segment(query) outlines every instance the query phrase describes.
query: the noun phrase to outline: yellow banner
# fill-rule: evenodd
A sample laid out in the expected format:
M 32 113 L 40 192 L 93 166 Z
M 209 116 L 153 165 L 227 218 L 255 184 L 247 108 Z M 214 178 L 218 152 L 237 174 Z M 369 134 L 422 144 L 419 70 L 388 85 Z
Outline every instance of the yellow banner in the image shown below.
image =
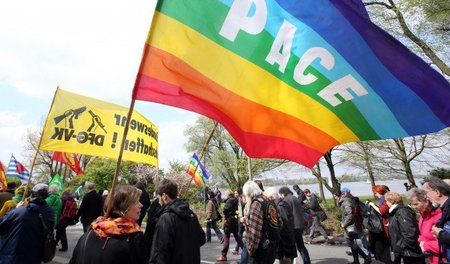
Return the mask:
M 128 108 L 96 99 L 57 89 L 52 107 L 46 121 L 41 142 L 40 149 L 50 151 L 55 151 L 76 153 L 94 156 L 100 156 L 117 159 L 123 134 L 128 112 Z M 123 159 L 125 160 L 146 163 L 157 167 L 158 163 L 158 130 L 156 126 L 136 111 L 134 111 L 131 119 L 128 133 L 124 148 Z

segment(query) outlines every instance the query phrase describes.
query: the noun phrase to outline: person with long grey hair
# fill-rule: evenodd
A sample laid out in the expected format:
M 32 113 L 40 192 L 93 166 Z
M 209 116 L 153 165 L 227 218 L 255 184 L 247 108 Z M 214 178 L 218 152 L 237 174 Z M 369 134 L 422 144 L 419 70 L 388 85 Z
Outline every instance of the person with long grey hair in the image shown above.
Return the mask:
M 249 255 L 248 259 L 248 263 L 253 264 L 272 264 L 275 260 L 278 247 L 278 240 L 275 241 L 270 235 L 272 228 L 279 228 L 282 223 L 275 205 L 264 195 L 262 190 L 258 184 L 252 181 L 247 181 L 243 187 L 243 192 L 247 197 L 250 203 L 249 212 L 249 220 L 246 227 L 246 237 L 247 247 Z M 266 218 L 269 214 L 274 217 Z M 266 231 L 265 228 L 269 228 Z
M 432 232 L 432 226 L 441 219 L 442 211 L 438 208 L 433 207 L 431 202 L 427 198 L 426 193 L 424 190 L 416 188 L 411 188 L 407 193 L 408 200 L 412 208 L 413 208 L 420 214 L 419 223 L 419 228 L 420 234 L 418 239 L 420 247 L 425 256 L 427 256 L 430 264 L 437 264 L 439 261 L 439 244 L 436 238 Z

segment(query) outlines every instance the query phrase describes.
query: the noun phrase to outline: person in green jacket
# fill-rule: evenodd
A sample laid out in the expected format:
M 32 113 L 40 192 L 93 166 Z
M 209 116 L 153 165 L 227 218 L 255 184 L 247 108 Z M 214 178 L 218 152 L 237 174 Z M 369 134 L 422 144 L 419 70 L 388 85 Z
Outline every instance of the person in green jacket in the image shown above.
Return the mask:
M 48 189 L 49 195 L 45 200 L 48 205 L 53 208 L 54 212 L 54 229 L 59 220 L 62 207 L 62 202 L 61 198 L 58 193 L 59 189 L 59 187 L 55 185 L 51 185 Z

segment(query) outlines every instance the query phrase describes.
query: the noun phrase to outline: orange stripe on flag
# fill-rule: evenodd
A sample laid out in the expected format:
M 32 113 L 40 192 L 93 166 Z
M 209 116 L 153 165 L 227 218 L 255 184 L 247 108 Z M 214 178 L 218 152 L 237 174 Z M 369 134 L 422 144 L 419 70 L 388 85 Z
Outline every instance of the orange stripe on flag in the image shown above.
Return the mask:
M 150 47 L 146 44 L 145 55 L 146 59 L 141 66 L 140 73 L 144 75 L 158 79 L 173 85 L 179 87 L 179 92 L 168 94 L 168 91 L 161 91 L 173 97 L 182 94 L 185 96 L 189 95 L 205 102 L 206 102 L 232 119 L 239 128 L 245 132 L 259 134 L 271 137 L 278 137 L 288 139 L 318 151 L 324 153 L 334 146 L 339 144 L 337 140 L 313 126 L 291 116 L 259 104 L 255 103 L 233 93 L 207 78 L 184 62 L 168 53 L 156 48 Z M 136 99 L 144 99 L 143 90 L 137 90 Z M 170 69 L 175 69 L 183 74 L 178 74 Z M 201 92 L 198 92 L 197 86 L 202 86 Z M 175 104 L 183 108 L 183 104 Z M 252 113 L 245 115 L 241 113 Z

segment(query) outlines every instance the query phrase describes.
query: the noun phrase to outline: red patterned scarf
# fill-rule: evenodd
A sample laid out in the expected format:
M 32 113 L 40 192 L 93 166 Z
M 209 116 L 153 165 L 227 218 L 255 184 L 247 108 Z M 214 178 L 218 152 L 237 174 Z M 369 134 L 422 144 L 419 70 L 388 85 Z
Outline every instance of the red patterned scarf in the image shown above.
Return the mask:
M 122 217 L 117 218 L 113 219 L 109 218 L 107 219 L 103 217 L 98 217 L 91 225 L 92 229 L 98 236 L 103 238 L 106 237 L 110 237 L 116 235 L 126 235 L 138 232 L 142 232 L 139 226 L 135 220 Z

